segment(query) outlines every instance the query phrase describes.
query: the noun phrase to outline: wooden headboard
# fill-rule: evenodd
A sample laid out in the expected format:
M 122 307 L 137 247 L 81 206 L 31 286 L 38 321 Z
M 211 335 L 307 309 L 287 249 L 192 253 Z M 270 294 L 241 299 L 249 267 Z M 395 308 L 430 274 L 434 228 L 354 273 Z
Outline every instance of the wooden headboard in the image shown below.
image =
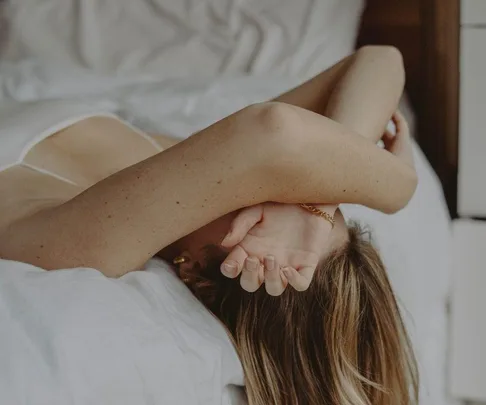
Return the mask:
M 357 45 L 372 44 L 392 44 L 403 52 L 407 76 L 407 90 L 417 116 L 418 142 L 442 182 L 451 214 L 456 215 L 458 151 L 459 37 L 459 0 L 368 0 Z

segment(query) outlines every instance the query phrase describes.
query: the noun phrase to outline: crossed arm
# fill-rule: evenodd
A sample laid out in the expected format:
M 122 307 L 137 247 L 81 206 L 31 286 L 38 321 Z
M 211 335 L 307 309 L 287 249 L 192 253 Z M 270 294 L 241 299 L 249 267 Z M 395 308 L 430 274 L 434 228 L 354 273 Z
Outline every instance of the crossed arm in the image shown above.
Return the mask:
M 272 102 L 249 106 L 161 153 L 106 178 L 64 204 L 41 211 L 13 223 L 0 231 L 0 257 L 31 263 L 47 270 L 82 266 L 98 268 L 110 276 L 120 275 L 137 268 L 167 245 L 223 215 L 244 207 L 267 201 L 287 203 L 357 203 L 389 213 L 397 211 L 405 206 L 413 194 L 417 181 L 414 169 L 388 152 L 377 148 L 371 140 L 380 138 L 386 123 L 395 109 L 403 86 L 403 78 L 391 72 L 389 78 L 395 82 L 378 86 L 376 81 L 389 80 L 385 73 L 374 79 L 375 84 L 356 88 L 352 81 L 364 82 L 353 69 L 359 63 L 384 60 L 372 49 L 344 61 L 314 80 Z M 351 114 L 343 107 L 343 95 L 347 92 L 365 93 L 366 103 L 353 105 L 358 112 Z M 322 116 L 326 113 L 333 119 Z

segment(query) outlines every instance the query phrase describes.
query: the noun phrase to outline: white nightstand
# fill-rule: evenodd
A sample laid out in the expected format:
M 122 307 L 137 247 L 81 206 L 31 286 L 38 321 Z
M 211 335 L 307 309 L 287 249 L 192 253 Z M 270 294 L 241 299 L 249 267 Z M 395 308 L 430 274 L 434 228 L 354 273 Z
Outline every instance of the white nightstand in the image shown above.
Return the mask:
M 478 400 L 486 402 L 486 261 L 486 222 L 470 220 L 456 220 L 453 225 L 454 242 L 453 251 L 454 258 L 453 263 L 452 326 L 451 387 L 453 395 L 463 399 Z
M 486 403 L 486 221 L 482 221 L 464 218 L 486 217 L 486 0 L 461 0 L 460 95 L 459 157 L 458 174 L 458 214 L 463 219 L 456 220 L 453 225 L 454 244 L 453 248 L 454 260 L 453 273 L 451 363 L 451 389 L 454 396 L 471 401 L 479 401 L 477 405 Z
M 462 0 L 461 27 L 460 76 L 460 117 L 459 142 L 458 212 L 460 216 L 475 217 L 486 217 L 486 0 Z

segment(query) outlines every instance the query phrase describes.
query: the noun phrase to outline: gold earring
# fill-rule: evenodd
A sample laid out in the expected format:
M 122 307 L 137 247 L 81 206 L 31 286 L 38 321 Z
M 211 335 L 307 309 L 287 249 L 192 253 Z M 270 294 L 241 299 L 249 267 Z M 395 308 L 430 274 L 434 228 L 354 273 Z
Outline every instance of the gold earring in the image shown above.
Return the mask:
M 189 258 L 185 256 L 178 256 L 173 259 L 173 263 L 174 265 L 178 265 L 186 263 L 189 261 Z

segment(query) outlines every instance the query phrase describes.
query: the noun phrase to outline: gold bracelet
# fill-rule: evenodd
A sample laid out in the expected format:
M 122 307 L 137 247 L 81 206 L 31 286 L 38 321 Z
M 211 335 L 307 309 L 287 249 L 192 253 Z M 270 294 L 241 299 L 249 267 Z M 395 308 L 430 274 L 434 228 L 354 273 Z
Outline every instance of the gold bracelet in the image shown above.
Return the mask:
M 333 229 L 335 225 L 335 221 L 334 217 L 327 213 L 321 210 L 314 206 L 303 203 L 300 204 L 300 208 L 301 207 L 307 211 L 324 219 L 331 223 L 332 227 Z

